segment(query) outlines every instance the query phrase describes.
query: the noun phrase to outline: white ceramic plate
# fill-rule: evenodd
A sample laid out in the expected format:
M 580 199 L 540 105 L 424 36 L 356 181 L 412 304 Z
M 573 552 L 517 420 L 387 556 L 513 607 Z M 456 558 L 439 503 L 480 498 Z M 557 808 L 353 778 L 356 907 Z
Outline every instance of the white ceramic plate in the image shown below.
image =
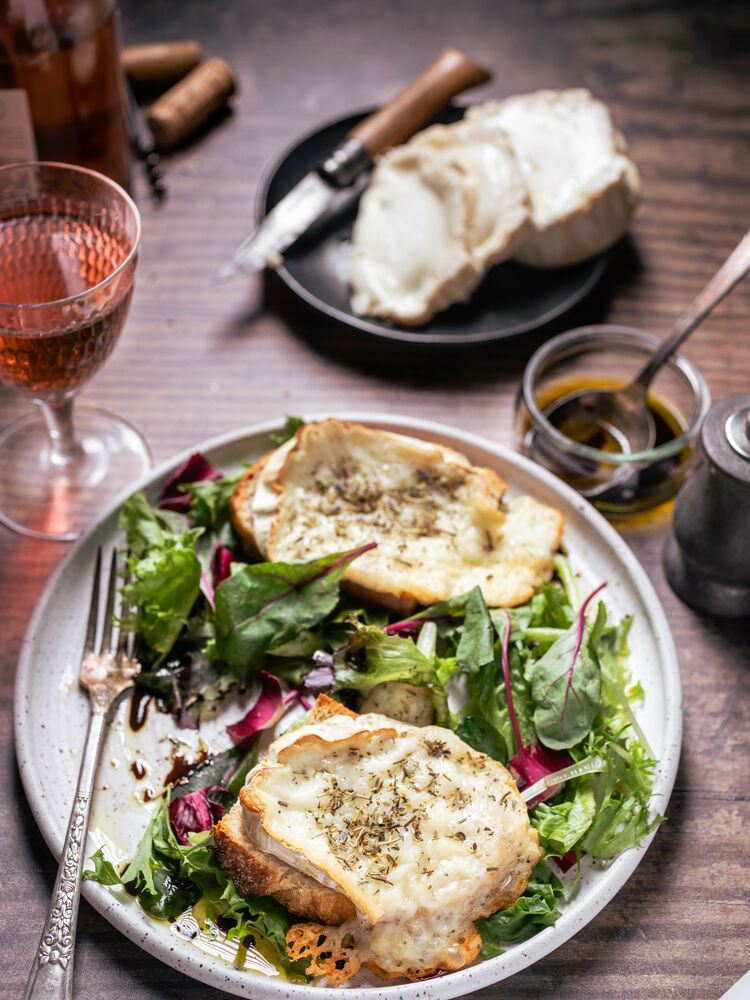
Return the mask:
M 632 666 L 647 695 L 637 715 L 660 763 L 654 779 L 655 807 L 664 813 L 677 769 L 681 738 L 681 690 L 678 662 L 668 623 L 647 575 L 616 532 L 594 509 L 553 476 L 518 455 L 483 438 L 430 422 L 363 413 L 338 415 L 441 442 L 465 452 L 472 461 L 494 467 L 509 484 L 510 492 L 527 492 L 561 509 L 566 523 L 564 539 L 574 568 L 591 585 L 608 580 L 603 596 L 613 620 L 633 612 L 635 620 L 629 636 Z M 15 730 L 17 757 L 28 801 L 52 853 L 60 855 L 77 776 L 88 711 L 87 697 L 76 686 L 96 546 L 111 547 L 117 536 L 117 513 L 124 496 L 73 548 L 51 578 L 32 617 L 22 648 L 15 694 Z M 348 989 L 347 1000 L 444 1000 L 493 984 L 528 966 L 555 949 L 591 920 L 625 883 L 645 853 L 647 842 L 606 865 L 585 858 L 580 882 L 561 907 L 563 914 L 556 924 L 500 956 L 446 976 L 410 984 L 391 984 L 359 979 Z M 135 734 L 128 727 L 123 706 L 107 738 L 99 774 L 87 854 L 104 842 L 115 862 L 129 858 L 147 822 L 149 809 L 135 800 L 149 782 L 160 789 L 172 749 L 166 737 L 176 732 L 168 717 L 151 709 L 147 724 Z M 211 953 L 212 942 L 192 943 L 174 934 L 174 925 L 149 919 L 128 896 L 87 881 L 82 891 L 92 905 L 131 940 L 172 967 L 214 987 L 263 1000 L 308 1000 L 313 992 L 323 1000 L 340 996 L 340 990 L 296 984 L 235 966 Z M 269 450 L 269 435 L 279 424 L 257 425 L 207 442 L 162 465 L 137 485 L 155 499 L 166 475 L 197 449 L 219 468 L 229 473 Z M 218 750 L 224 723 L 241 717 L 238 705 L 226 707 L 203 736 Z M 138 782 L 129 764 L 139 756 L 149 761 L 150 773 Z M 177 735 L 197 743 L 196 735 L 182 730 Z

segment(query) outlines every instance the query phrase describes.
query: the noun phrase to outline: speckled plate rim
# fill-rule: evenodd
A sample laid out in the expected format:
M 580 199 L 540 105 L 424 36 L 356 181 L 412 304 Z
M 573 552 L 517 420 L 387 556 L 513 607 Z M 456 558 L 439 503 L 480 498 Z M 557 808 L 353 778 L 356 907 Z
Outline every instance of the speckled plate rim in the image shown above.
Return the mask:
M 679 761 L 682 731 L 682 697 L 679 664 L 668 621 L 646 572 L 612 526 L 590 505 L 554 476 L 506 447 L 472 433 L 427 420 L 373 412 L 329 412 L 306 416 L 313 421 L 330 415 L 432 439 L 469 451 L 473 461 L 484 461 L 505 471 L 513 486 L 513 471 L 536 484 L 539 499 L 556 502 L 566 518 L 580 522 L 609 552 L 615 580 L 640 607 L 641 625 L 647 628 L 657 653 L 664 700 L 659 706 L 662 729 L 662 749 L 654 780 L 655 803 L 662 814 L 670 797 Z M 59 859 L 65 830 L 45 809 L 44 774 L 39 772 L 29 751 L 34 724 L 30 707 L 35 636 L 56 595 L 64 571 L 86 546 L 93 546 L 115 534 L 108 523 L 130 493 L 153 486 L 198 449 L 210 458 L 213 453 L 279 430 L 284 422 L 274 419 L 220 435 L 188 449 L 159 465 L 116 499 L 74 546 L 52 574 L 32 615 L 21 647 L 14 696 L 14 726 L 17 760 L 27 798 L 42 835 L 55 856 Z M 638 849 L 631 849 L 595 873 L 595 888 L 573 894 L 556 924 L 502 955 L 448 975 L 414 983 L 348 988 L 345 995 L 351 1000 L 449 1000 L 494 984 L 533 964 L 564 943 L 600 912 L 634 872 L 655 834 L 650 835 Z M 239 970 L 192 949 L 188 943 L 176 949 L 174 938 L 158 933 L 159 924 L 141 917 L 100 885 L 86 881 L 82 893 L 95 909 L 135 944 L 173 968 L 204 983 L 236 995 L 257 997 L 261 1000 L 309 1000 L 311 993 L 324 1000 L 342 996 L 338 989 L 289 983 Z

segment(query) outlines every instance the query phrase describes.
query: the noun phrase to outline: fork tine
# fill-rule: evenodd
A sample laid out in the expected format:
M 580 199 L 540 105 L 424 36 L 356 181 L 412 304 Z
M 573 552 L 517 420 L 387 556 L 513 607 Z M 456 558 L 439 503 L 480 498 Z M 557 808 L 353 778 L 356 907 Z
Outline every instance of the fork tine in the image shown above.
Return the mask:
M 99 595 L 102 557 L 102 551 L 100 546 L 97 550 L 89 614 L 86 632 L 83 655 L 93 654 L 95 650 L 97 628 L 99 611 Z
M 106 605 L 103 622 L 102 637 L 99 647 L 99 652 L 105 652 L 112 651 L 112 640 L 114 609 L 117 590 L 117 550 L 113 548 L 110 564 L 109 579 L 108 584 Z
M 122 660 L 123 658 L 132 659 L 135 634 L 132 629 L 123 628 L 121 624 L 118 633 L 118 642 L 116 655 L 118 660 Z M 121 621 L 129 618 L 131 611 L 131 607 L 130 602 L 123 597 L 119 612 L 119 617 Z M 123 582 L 123 586 L 130 582 L 131 578 L 131 574 L 129 568 L 131 555 L 131 551 L 128 549 L 125 554 L 125 565 L 127 570 Z

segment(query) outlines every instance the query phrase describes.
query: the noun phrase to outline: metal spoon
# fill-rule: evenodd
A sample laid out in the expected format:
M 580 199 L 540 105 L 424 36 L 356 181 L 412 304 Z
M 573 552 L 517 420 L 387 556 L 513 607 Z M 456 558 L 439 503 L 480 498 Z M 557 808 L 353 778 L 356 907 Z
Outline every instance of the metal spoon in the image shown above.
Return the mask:
M 647 390 L 652 380 L 663 365 L 688 336 L 745 275 L 750 269 L 750 233 L 749 231 L 702 291 L 672 327 L 668 336 L 631 383 L 622 389 L 589 389 L 577 390 L 554 402 L 544 412 L 546 417 L 559 428 L 572 423 L 586 427 L 603 427 L 611 430 L 625 451 L 631 453 L 645 451 L 654 446 L 657 429 L 647 403 Z

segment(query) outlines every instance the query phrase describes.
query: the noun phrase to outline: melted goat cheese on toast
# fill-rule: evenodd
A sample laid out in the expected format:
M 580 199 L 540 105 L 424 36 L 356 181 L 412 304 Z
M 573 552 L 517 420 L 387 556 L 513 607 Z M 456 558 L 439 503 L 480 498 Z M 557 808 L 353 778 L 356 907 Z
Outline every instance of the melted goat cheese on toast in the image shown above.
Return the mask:
M 295 730 L 278 739 L 240 794 L 244 810 L 258 815 L 267 837 L 306 861 L 321 881 L 323 876 L 355 903 L 360 917 L 337 928 L 325 928 L 331 947 L 356 952 L 358 964 L 365 962 L 398 976 L 426 967 L 456 968 L 475 958 L 477 936 L 472 920 L 508 905 L 523 891 L 530 872 L 543 853 L 513 779 L 501 764 L 467 746 L 452 731 L 433 726 L 418 728 L 374 714 L 353 717 L 340 715 Z

